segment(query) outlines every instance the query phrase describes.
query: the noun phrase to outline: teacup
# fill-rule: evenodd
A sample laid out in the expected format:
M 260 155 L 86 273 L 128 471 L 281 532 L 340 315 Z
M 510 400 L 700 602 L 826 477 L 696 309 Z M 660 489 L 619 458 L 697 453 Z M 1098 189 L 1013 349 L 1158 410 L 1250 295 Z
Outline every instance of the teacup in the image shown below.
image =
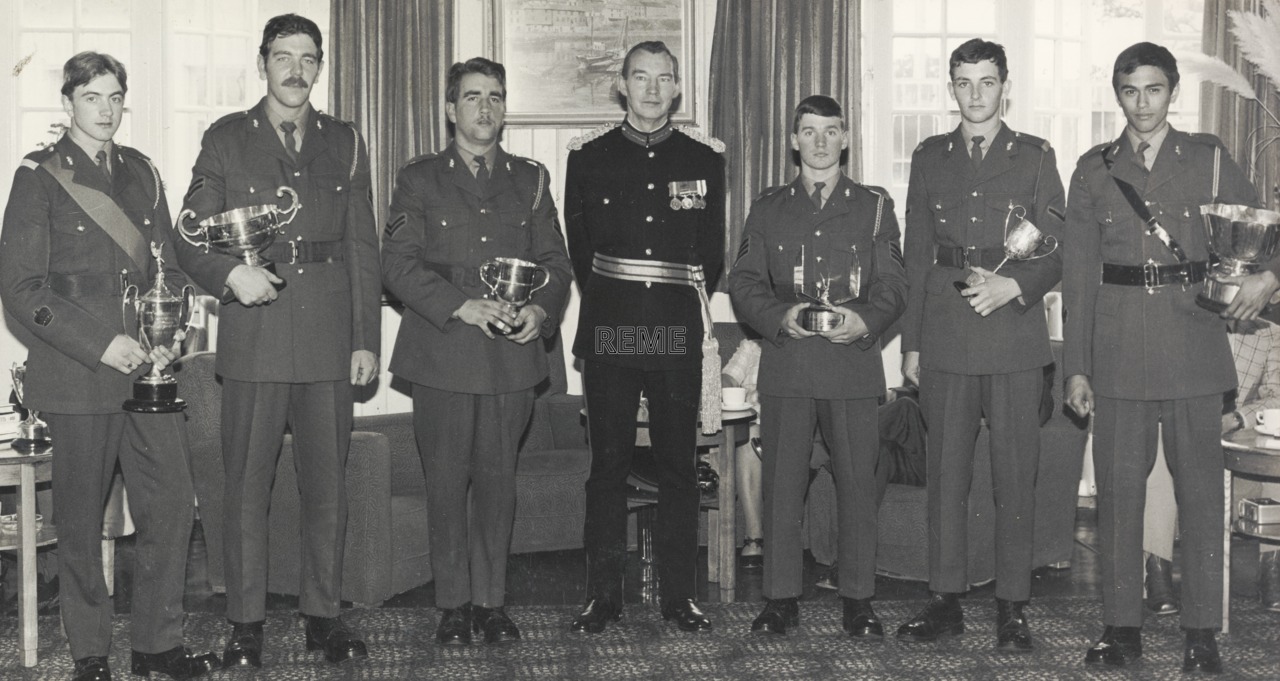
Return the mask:
M 1257 430 L 1267 434 L 1280 434 L 1280 409 L 1275 408 L 1261 410 L 1256 414 Z
M 746 389 L 741 387 L 725 387 L 721 389 L 722 395 L 722 402 L 724 407 L 729 408 L 744 408 L 747 406 L 746 401 Z

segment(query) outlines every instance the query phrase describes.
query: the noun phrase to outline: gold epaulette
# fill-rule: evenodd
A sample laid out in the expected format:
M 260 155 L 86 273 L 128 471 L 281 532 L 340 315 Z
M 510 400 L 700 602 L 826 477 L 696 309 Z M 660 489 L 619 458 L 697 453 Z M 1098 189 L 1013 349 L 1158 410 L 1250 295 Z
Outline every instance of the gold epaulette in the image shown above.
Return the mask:
M 619 123 L 609 123 L 600 126 L 586 133 L 572 138 L 566 147 L 570 150 L 581 150 L 584 145 L 606 134 L 620 125 Z
M 676 129 L 692 139 L 701 143 L 709 147 L 717 153 L 724 153 L 726 149 L 724 142 L 714 137 L 705 134 L 692 126 L 681 126 Z

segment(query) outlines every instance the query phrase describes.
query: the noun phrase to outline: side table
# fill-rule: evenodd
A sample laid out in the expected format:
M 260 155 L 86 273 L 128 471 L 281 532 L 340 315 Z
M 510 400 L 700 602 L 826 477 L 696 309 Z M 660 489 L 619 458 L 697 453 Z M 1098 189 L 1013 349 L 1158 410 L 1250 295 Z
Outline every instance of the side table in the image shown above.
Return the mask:
M 36 548 L 56 541 L 56 530 L 50 522 L 37 532 L 35 526 L 35 484 L 51 480 L 52 473 L 52 449 L 29 455 L 13 451 L 6 446 L 0 453 L 0 486 L 18 486 L 19 526 L 17 535 L 0 535 L 0 550 L 17 550 L 20 575 L 19 616 L 19 651 L 21 664 L 26 667 L 36 666 L 38 646 Z
M 1237 521 L 1233 500 L 1233 474 L 1241 473 L 1259 477 L 1280 478 L 1280 449 L 1272 449 L 1262 446 L 1264 442 L 1277 440 L 1258 433 L 1253 429 L 1244 429 L 1230 434 L 1223 438 L 1224 464 L 1224 524 L 1222 633 L 1227 634 L 1229 630 L 1231 551 L 1232 533 L 1236 532 L 1266 541 L 1280 542 L 1280 525 L 1262 526 L 1250 526 Z

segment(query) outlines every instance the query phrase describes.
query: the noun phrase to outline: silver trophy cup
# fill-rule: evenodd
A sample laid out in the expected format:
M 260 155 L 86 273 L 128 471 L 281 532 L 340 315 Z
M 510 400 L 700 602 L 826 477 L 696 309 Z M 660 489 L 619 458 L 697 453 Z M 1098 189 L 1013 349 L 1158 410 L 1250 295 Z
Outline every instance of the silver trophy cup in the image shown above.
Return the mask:
M 804 293 L 799 295 L 812 303 L 800 311 L 798 320 L 801 327 L 811 332 L 819 333 L 840 327 L 844 320 L 844 315 L 833 308 L 853 299 L 852 296 L 834 301 L 830 299 L 832 279 L 823 277 L 815 285 L 817 296 Z
M 1030 221 L 1026 219 L 1026 209 L 1019 205 L 1011 205 L 1005 219 L 1004 257 L 991 274 L 997 273 L 1009 260 L 1020 261 L 1032 260 L 1048 256 L 1056 250 L 1059 244 L 1058 240 L 1051 235 L 1046 235 Z M 959 290 L 975 286 L 985 279 L 972 270 L 964 283 L 957 282 L 955 287 Z M 1044 244 L 1051 244 L 1049 251 L 1036 255 Z M 1011 228 L 1011 223 L 1016 219 L 1018 223 Z
M 1205 309 L 1220 312 L 1230 304 L 1239 290 L 1239 285 L 1222 281 L 1226 277 L 1244 276 L 1258 272 L 1280 249 L 1280 213 L 1264 209 L 1232 204 L 1211 204 L 1200 206 L 1207 238 L 1207 248 L 1217 259 L 1205 280 L 1195 302 Z
M 159 247 L 153 242 L 151 246 L 152 255 L 157 262 L 157 272 L 152 289 L 140 295 L 137 285 L 131 285 L 126 289 L 122 302 L 122 315 L 125 329 L 135 332 L 137 341 L 148 354 L 156 347 L 169 347 L 174 344 L 180 330 L 185 334 L 189 329 L 194 302 L 194 287 L 187 285 L 177 296 L 165 282 L 164 261 Z M 124 402 L 123 408 L 128 411 L 146 413 L 161 413 L 181 411 L 187 404 L 177 396 L 177 381 L 167 370 L 162 372 L 153 365 L 150 371 L 133 383 L 133 398 Z M 134 310 L 132 321 L 129 314 L 130 309 Z
M 549 272 L 543 267 L 535 263 L 516 258 L 499 257 L 485 262 L 480 267 L 480 278 L 491 291 L 484 297 L 506 304 L 511 310 L 517 310 L 529 302 L 534 293 L 549 283 Z M 520 327 L 513 328 L 508 332 L 504 332 L 490 325 L 490 329 L 498 333 L 506 333 L 517 331 Z M 540 276 L 541 282 L 537 283 Z
M 195 218 L 196 214 L 189 208 L 178 215 L 176 227 L 184 240 L 209 252 L 210 248 L 222 253 L 240 258 L 247 265 L 264 268 L 276 274 L 274 264 L 262 255 L 275 239 L 296 216 L 301 207 L 296 191 L 287 186 L 280 186 L 276 192 L 277 197 L 290 196 L 291 202 L 287 209 L 281 209 L 278 204 L 267 204 L 238 208 L 211 216 L 199 221 L 194 229 L 188 229 L 186 220 Z M 222 298 L 223 304 L 232 302 L 235 296 L 228 291 Z M 280 218 L 287 214 L 287 219 Z
M 11 445 L 14 450 L 25 453 L 34 453 L 47 448 L 52 444 L 47 424 L 39 416 L 39 412 L 33 409 L 27 408 L 28 415 L 19 425 L 17 438 L 14 439 Z M 13 389 L 20 405 L 25 402 L 24 389 L 26 370 L 25 365 L 14 363 L 11 367 L 11 374 Z

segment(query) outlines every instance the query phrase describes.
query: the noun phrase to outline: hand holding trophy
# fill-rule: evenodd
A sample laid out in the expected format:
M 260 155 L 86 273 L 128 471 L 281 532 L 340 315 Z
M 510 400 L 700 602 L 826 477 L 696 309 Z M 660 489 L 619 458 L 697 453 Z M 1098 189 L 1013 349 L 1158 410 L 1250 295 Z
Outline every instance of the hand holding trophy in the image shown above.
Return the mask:
M 1201 206 L 1208 249 L 1216 260 L 1204 281 L 1203 287 L 1196 299 L 1197 304 L 1206 309 L 1220 313 L 1227 308 L 1240 290 L 1240 284 L 1225 282 L 1224 278 L 1245 276 L 1259 272 L 1280 248 L 1280 213 L 1243 205 L 1211 204 Z
M 188 331 L 194 304 L 194 288 L 189 285 L 183 288 L 180 295 L 175 295 L 165 282 L 164 260 L 161 255 L 161 247 L 152 241 L 151 252 L 157 264 L 157 272 L 152 289 L 140 296 L 137 285 L 131 285 L 126 289 L 122 302 L 122 315 L 125 330 L 131 330 L 144 351 L 150 354 L 155 347 L 169 347 L 177 340 L 180 330 L 184 335 Z M 167 370 L 161 372 L 153 365 L 149 373 L 133 383 L 133 398 L 123 404 L 124 410 L 145 413 L 161 413 L 181 411 L 187 404 L 177 396 L 177 381 Z M 128 311 L 132 307 L 135 312 L 131 322 Z
M 500 257 L 484 262 L 480 267 L 480 278 L 491 291 L 483 297 L 503 303 L 514 312 L 530 302 L 532 294 L 549 283 L 549 272 L 543 267 L 535 263 L 515 258 Z M 517 331 L 520 327 L 512 328 L 505 332 L 489 323 L 489 329 L 496 334 L 505 335 Z M 541 283 L 534 283 L 541 274 Z
M 186 225 L 187 218 L 194 219 L 197 215 L 190 209 L 183 210 L 179 215 L 175 227 L 185 241 L 208 252 L 211 247 L 224 254 L 241 258 L 246 265 L 264 268 L 278 276 L 273 262 L 262 255 L 274 243 L 275 239 L 296 216 L 301 207 L 296 191 L 287 186 L 280 186 L 276 192 L 277 197 L 290 196 L 291 202 L 288 209 L 281 209 L 276 203 L 238 208 L 199 220 L 197 227 L 189 230 Z M 222 304 L 229 304 L 236 298 L 229 290 L 221 299 Z M 288 215 L 288 219 L 280 220 L 281 215 Z M 276 284 L 277 288 L 283 288 L 284 284 Z
M 38 410 L 27 408 L 28 416 L 19 424 L 18 437 L 14 439 L 11 445 L 14 450 L 27 454 L 39 452 L 52 446 L 47 424 L 39 416 Z M 25 403 L 24 389 L 26 370 L 25 365 L 14 363 L 11 367 L 11 374 L 13 389 L 20 405 Z
M 810 301 L 811 305 L 800 311 L 798 322 L 803 329 L 819 334 L 839 327 L 844 322 L 844 315 L 834 308 L 857 298 L 861 291 L 862 269 L 856 245 L 850 248 L 850 269 L 848 275 L 848 284 L 847 295 L 834 300 L 831 297 L 833 288 L 840 278 L 824 274 L 815 282 L 813 296 L 804 290 L 804 247 L 801 248 L 800 265 L 796 268 L 795 281 L 797 297 Z
M 1059 245 L 1057 239 L 1051 235 L 1045 235 L 1033 223 L 1026 219 L 1026 208 L 1011 203 L 1005 219 L 1004 238 L 1004 259 L 992 270 L 992 274 L 997 273 L 1009 260 L 1024 261 L 1045 257 L 1053 253 Z M 954 282 L 957 290 L 962 291 L 982 283 L 984 278 L 972 270 L 964 282 Z M 1046 243 L 1053 242 L 1048 252 L 1036 256 L 1037 252 Z M 1010 225 L 1013 220 L 1018 220 L 1017 225 L 1010 229 Z

